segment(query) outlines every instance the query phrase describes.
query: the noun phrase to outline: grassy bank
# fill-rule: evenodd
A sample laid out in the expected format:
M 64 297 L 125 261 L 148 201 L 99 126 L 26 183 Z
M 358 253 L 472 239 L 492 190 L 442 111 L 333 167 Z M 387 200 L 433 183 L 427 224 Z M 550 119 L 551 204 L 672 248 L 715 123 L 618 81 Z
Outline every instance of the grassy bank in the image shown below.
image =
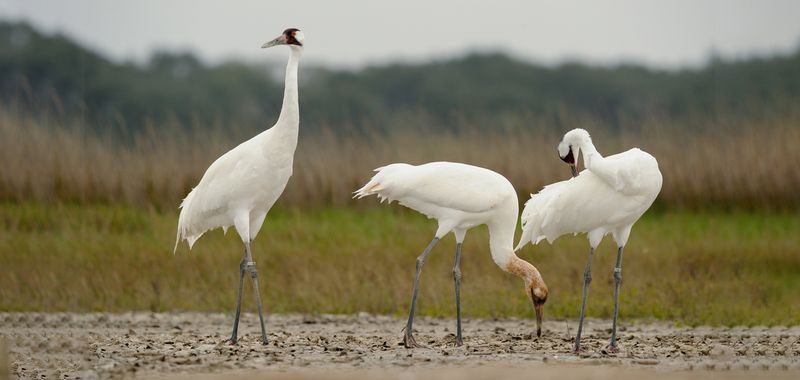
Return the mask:
M 172 255 L 177 214 L 119 205 L 57 205 L 38 203 L 0 203 L 0 311 L 58 311 L 193 310 L 232 311 L 242 247 L 234 231 L 225 236 L 217 229 L 201 239 L 191 253 L 183 245 Z M 731 212 L 650 212 L 636 226 L 625 255 L 621 318 L 646 317 L 673 319 L 689 324 L 799 324 L 800 312 L 800 216 L 794 213 Z M 271 213 L 253 250 L 263 279 L 261 290 L 269 312 L 334 313 L 366 312 L 404 314 L 408 306 L 415 258 L 432 237 L 436 223 L 394 206 L 379 208 L 330 208 L 311 210 L 282 209 Z M 468 316 L 508 316 L 531 317 L 532 312 L 518 279 L 499 270 L 489 258 L 486 228 L 477 228 L 467 237 L 462 265 L 464 314 Z M 552 292 L 546 308 L 546 317 L 576 317 L 579 304 L 582 273 L 588 248 L 584 237 L 564 237 L 551 246 L 528 247 L 520 254 L 541 270 Z M 424 270 L 420 300 L 421 314 L 453 316 L 454 308 L 451 272 L 454 244 L 450 236 L 433 251 Z M 612 310 L 613 243 L 609 239 L 602 244 L 595 260 L 588 315 L 608 318 Z M 252 295 L 246 294 L 246 308 L 253 309 Z

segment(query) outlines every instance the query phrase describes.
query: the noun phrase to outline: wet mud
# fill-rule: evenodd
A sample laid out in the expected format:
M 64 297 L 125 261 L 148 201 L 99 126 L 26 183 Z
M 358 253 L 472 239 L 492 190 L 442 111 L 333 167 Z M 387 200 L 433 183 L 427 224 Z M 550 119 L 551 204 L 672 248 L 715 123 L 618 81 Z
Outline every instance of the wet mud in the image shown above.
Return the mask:
M 74 314 L 70 313 L 0 313 L 0 357 L 12 376 L 23 378 L 116 378 L 174 376 L 246 376 L 255 374 L 279 377 L 295 374 L 330 375 L 345 373 L 374 374 L 376 370 L 390 378 L 408 373 L 429 374 L 453 373 L 454 378 L 475 378 L 483 371 L 510 371 L 506 377 L 513 378 L 516 370 L 522 375 L 538 371 L 594 377 L 601 373 L 613 374 L 621 369 L 657 374 L 688 374 L 711 371 L 748 374 L 759 373 L 790 378 L 800 372 L 800 327 L 771 327 L 689 328 L 663 322 L 622 321 L 619 332 L 620 352 L 612 353 L 607 350 L 610 328 L 609 321 L 589 319 L 584 333 L 583 350 L 579 355 L 572 352 L 576 322 L 547 320 L 542 337 L 535 337 L 535 325 L 531 320 L 508 319 L 464 319 L 464 346 L 455 347 L 454 320 L 421 317 L 414 321 L 416 341 L 427 347 L 410 350 L 402 346 L 403 319 L 365 314 L 343 316 L 270 315 L 268 319 L 268 345 L 261 344 L 257 315 L 243 314 L 238 345 L 227 343 L 233 318 L 227 314 L 179 313 Z

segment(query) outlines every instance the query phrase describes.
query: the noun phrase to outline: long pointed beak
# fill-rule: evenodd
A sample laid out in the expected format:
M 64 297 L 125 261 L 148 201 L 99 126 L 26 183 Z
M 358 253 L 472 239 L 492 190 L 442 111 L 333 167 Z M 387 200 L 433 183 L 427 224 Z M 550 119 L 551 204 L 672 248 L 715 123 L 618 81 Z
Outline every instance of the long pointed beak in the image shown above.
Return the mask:
M 275 46 L 282 45 L 286 44 L 286 40 L 285 36 L 282 35 L 264 44 L 263 43 L 262 48 L 269 48 Z
M 539 305 L 534 305 L 535 313 L 536 313 L 537 327 L 537 337 L 541 337 L 542 331 L 542 316 L 543 312 L 542 309 L 543 305 L 541 304 L 537 304 Z
M 578 172 L 577 168 L 575 164 L 570 164 L 570 166 L 571 172 L 573 177 L 577 177 L 578 176 Z
M 564 157 L 560 157 L 562 161 L 563 161 L 569 165 L 571 169 L 572 175 L 574 177 L 578 176 L 577 165 L 577 161 L 572 149 L 571 145 L 568 152 Z

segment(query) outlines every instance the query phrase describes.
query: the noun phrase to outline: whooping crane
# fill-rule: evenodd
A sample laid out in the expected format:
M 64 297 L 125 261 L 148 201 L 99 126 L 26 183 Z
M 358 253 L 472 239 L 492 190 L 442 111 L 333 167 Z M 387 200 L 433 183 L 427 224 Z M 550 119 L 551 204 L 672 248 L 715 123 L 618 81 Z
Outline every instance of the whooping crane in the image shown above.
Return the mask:
M 591 281 L 591 268 L 594 251 L 604 236 L 610 232 L 618 246 L 616 263 L 613 275 L 615 281 L 613 325 L 609 350 L 614 352 L 618 351 L 616 336 L 622 253 L 633 225 L 653 203 L 662 186 L 662 178 L 656 159 L 651 155 L 637 148 L 606 157 L 601 156 L 595 148 L 587 131 L 578 128 L 566 133 L 558 146 L 558 152 L 561 159 L 570 165 L 574 178 L 546 186 L 537 194 L 531 196 L 524 208 L 521 219 L 523 234 L 515 250 L 519 249 L 529 242 L 537 244 L 544 238 L 550 242 L 567 233 L 587 233 L 591 248 L 584 274 L 584 282 L 579 324 L 574 348 L 577 353 L 580 349 L 580 341 L 585 312 L 588 288 Z M 575 161 L 582 151 L 585 169 L 578 175 Z
M 468 229 L 483 224 L 488 226 L 490 237 L 490 249 L 493 260 L 501 269 L 523 279 L 527 295 L 531 301 L 537 317 L 537 335 L 541 336 L 542 307 L 547 298 L 548 290 L 538 270 L 532 265 L 516 256 L 513 250 L 513 242 L 518 212 L 518 201 L 516 193 L 510 182 L 500 174 L 487 169 L 464 164 L 447 162 L 434 162 L 416 166 L 402 163 L 396 163 L 376 169 L 377 174 L 365 185 L 354 193 L 358 199 L 375 193 L 380 200 L 398 201 L 402 205 L 417 211 L 431 218 L 437 219 L 439 226 L 434 238 L 416 260 L 416 272 L 408 320 L 405 328 L 404 343 L 407 348 L 419 347 L 412 334 L 412 328 L 421 270 L 427 256 L 439 240 L 452 231 L 457 241 L 453 274 L 455 286 L 457 317 L 456 345 L 462 345 L 461 322 L 460 283 L 461 277 L 460 264 L 462 243 Z
M 291 51 L 286 69 L 284 98 L 280 115 L 276 124 L 224 154 L 211 164 L 196 187 L 191 190 L 181 204 L 175 249 L 180 241 L 186 240 L 190 248 L 207 230 L 222 227 L 225 232 L 232 224 L 246 247 L 239 268 L 239 286 L 235 318 L 230 342 L 236 345 L 238 325 L 241 309 L 244 275 L 247 270 L 252 278 L 258 308 L 263 343 L 268 344 L 259 290 L 257 269 L 251 254 L 251 243 L 258 233 L 268 212 L 282 193 L 292 173 L 293 158 L 297 143 L 299 123 L 298 86 L 298 64 L 303 49 L 304 35 L 299 29 L 291 28 L 285 30 L 280 36 L 264 44 L 262 49 L 280 45 L 288 45 Z

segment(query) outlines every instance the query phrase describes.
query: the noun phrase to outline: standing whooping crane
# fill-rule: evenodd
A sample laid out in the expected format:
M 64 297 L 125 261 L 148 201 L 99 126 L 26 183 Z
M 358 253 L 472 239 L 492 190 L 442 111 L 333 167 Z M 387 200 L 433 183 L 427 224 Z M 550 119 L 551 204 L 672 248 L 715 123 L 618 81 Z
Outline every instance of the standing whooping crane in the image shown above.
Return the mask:
M 359 198 L 374 194 L 381 200 L 397 201 L 403 205 L 438 221 L 439 226 L 434 238 L 416 260 L 416 272 L 408 320 L 405 328 L 404 343 L 407 348 L 419 346 L 414 339 L 412 328 L 421 270 L 427 256 L 439 240 L 452 231 L 457 241 L 453 274 L 455 287 L 457 318 L 456 345 L 462 345 L 460 292 L 461 278 L 460 264 L 462 243 L 468 229 L 483 224 L 488 226 L 490 237 L 490 249 L 493 260 L 501 269 L 519 277 L 524 281 L 525 291 L 533 305 L 537 320 L 537 336 L 541 335 L 542 308 L 547 298 L 548 289 L 539 272 L 534 266 L 516 256 L 513 249 L 513 242 L 518 212 L 518 198 L 512 185 L 504 176 L 487 169 L 464 164 L 447 162 L 434 162 L 417 166 L 401 163 L 396 163 L 376 169 L 377 174 L 365 185 L 354 193 Z
M 207 230 L 222 227 L 225 232 L 232 224 L 246 247 L 239 268 L 239 286 L 235 318 L 230 342 L 236 345 L 238 325 L 241 309 L 244 275 L 247 270 L 252 278 L 258 308 L 263 343 L 267 344 L 267 339 L 260 297 L 256 265 L 251 256 L 251 243 L 258 233 L 268 212 L 282 193 L 292 173 L 293 159 L 298 139 L 299 119 L 298 92 L 298 64 L 303 48 L 304 37 L 300 29 L 287 29 L 278 37 L 262 46 L 264 48 L 287 44 L 291 51 L 286 70 L 284 98 L 279 118 L 274 126 L 246 141 L 224 154 L 211 164 L 196 187 L 191 190 L 182 203 L 178 224 L 175 250 L 180 241 L 186 240 L 190 248 Z
M 577 353 L 580 349 L 580 340 L 585 313 L 588 287 L 591 281 L 591 267 L 594 251 L 604 236 L 610 232 L 618 246 L 616 263 L 613 275 L 615 282 L 613 323 L 609 351 L 618 351 L 616 336 L 622 253 L 633 225 L 653 203 L 662 186 L 662 178 L 656 159 L 651 155 L 637 148 L 606 157 L 601 156 L 595 148 L 587 131 L 579 128 L 566 133 L 558 146 L 558 153 L 562 160 L 569 164 L 574 177 L 568 180 L 548 185 L 526 203 L 521 219 L 523 234 L 515 250 L 519 249 L 529 242 L 536 244 L 545 238 L 550 242 L 567 233 L 587 233 L 591 248 L 585 271 L 580 320 L 574 348 Z M 582 151 L 585 169 L 578 175 L 575 162 Z

